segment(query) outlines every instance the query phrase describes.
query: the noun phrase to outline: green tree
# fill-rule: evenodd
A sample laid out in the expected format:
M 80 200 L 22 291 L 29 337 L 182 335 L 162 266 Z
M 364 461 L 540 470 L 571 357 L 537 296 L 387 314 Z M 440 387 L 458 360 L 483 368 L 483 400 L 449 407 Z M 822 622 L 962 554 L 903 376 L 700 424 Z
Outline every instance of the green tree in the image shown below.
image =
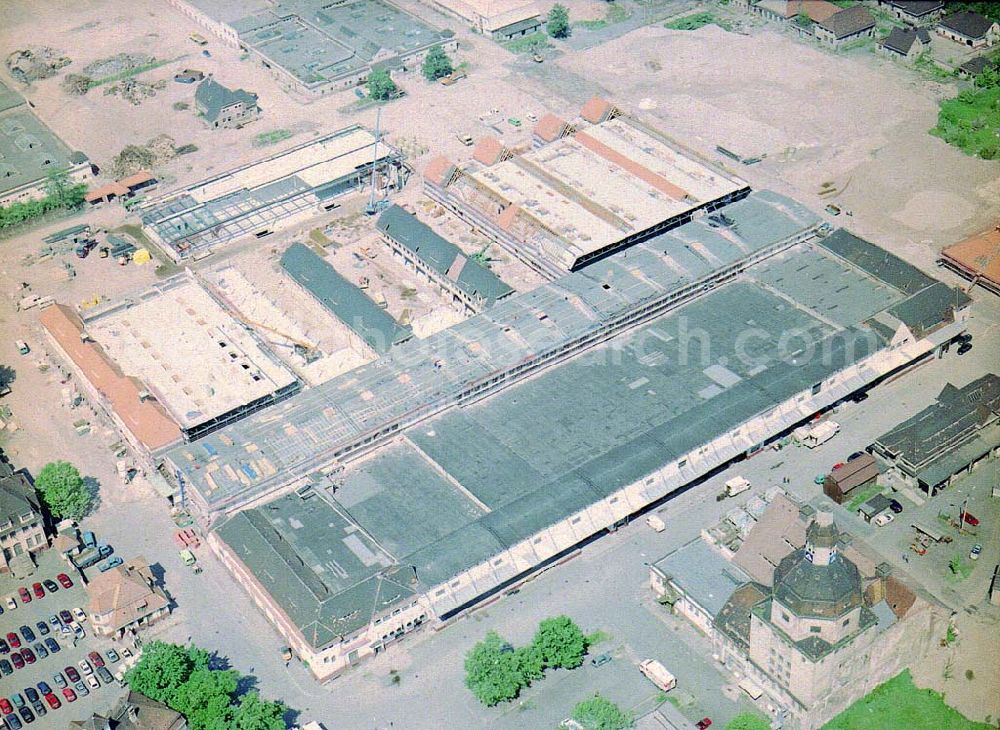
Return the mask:
M 398 88 L 387 70 L 379 69 L 372 72 L 368 77 L 367 86 L 369 94 L 373 99 L 380 100 L 386 100 L 390 98 L 397 92 Z
M 451 60 L 442 47 L 438 46 L 434 46 L 429 51 L 423 63 L 422 72 L 425 78 L 429 81 L 434 81 L 450 74 L 453 72 L 453 66 Z
M 85 515 L 91 504 L 92 498 L 78 470 L 66 461 L 56 461 L 45 465 L 39 473 L 35 481 L 36 487 L 40 493 L 43 501 L 53 516 L 59 519 L 79 519 Z
M 569 12 L 567 8 L 560 4 L 555 4 L 549 12 L 546 29 L 550 37 L 555 38 L 565 38 L 569 36 L 571 31 L 569 20 Z
M 515 653 L 521 673 L 526 685 L 535 680 L 542 678 L 544 672 L 545 664 L 544 659 L 538 647 L 531 645 L 517 648 Z
M 572 719 L 579 723 L 586 730 L 624 730 L 632 727 L 634 723 L 630 714 L 622 710 L 611 701 L 596 693 L 592 698 L 582 701 L 575 706 L 572 713 Z
M 482 642 L 477 643 L 467 655 L 465 661 L 466 685 L 483 704 L 490 706 L 515 698 L 527 683 L 523 674 L 516 654 L 511 645 L 495 632 L 490 631 Z
M 184 715 L 187 719 L 191 730 L 212 730 L 231 727 L 232 721 L 231 703 L 238 684 L 239 673 L 233 670 L 213 670 L 205 668 L 194 670 L 185 682 L 178 686 L 169 703 L 170 707 Z
M 235 711 L 232 730 L 285 730 L 286 726 L 284 715 L 287 709 L 281 702 L 273 702 L 261 700 L 257 691 L 251 691 L 241 697 Z
M 586 638 L 581 629 L 567 616 L 563 615 L 546 619 L 541 622 L 533 640 L 533 646 L 537 648 L 541 655 L 546 667 L 573 669 L 581 665 L 586 651 Z
M 726 730 L 770 730 L 770 722 L 765 718 L 757 714 L 750 712 L 743 712 L 734 717 L 726 726 Z
M 125 678 L 130 688 L 153 699 L 172 706 L 173 700 L 180 687 L 186 683 L 195 671 L 208 669 L 209 653 L 195 647 L 185 647 L 180 645 L 158 641 L 151 641 L 144 646 L 140 661 L 126 673 Z

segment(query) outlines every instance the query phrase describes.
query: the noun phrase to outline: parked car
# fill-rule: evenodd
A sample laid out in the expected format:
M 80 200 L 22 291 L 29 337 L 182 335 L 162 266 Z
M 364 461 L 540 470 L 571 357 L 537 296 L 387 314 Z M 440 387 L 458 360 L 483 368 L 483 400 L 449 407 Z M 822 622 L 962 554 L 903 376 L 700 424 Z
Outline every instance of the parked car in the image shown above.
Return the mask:
M 74 689 L 79 696 L 85 696 L 89 695 L 89 691 L 86 685 L 81 680 L 80 682 L 76 682 L 73 686 Z
M 872 521 L 875 525 L 880 527 L 888 524 L 893 521 L 894 515 L 890 512 L 883 512 L 875 517 Z
M 6 640 L 13 649 L 18 649 L 21 645 L 21 641 L 17 634 L 13 632 L 8 632 L 6 635 Z
M 112 556 L 102 563 L 98 565 L 99 572 L 105 572 L 123 564 L 123 559 L 119 556 Z
M 70 687 L 66 687 L 62 689 L 62 693 L 67 702 L 74 702 L 77 698 L 75 692 Z
M 58 581 L 62 587 L 67 589 L 72 587 L 73 583 L 71 579 L 65 573 L 61 573 L 56 576 Z
M 591 658 L 591 664 L 596 667 L 600 667 L 609 662 L 612 661 L 612 657 L 609 653 L 604 653 Z
M 18 708 L 18 712 L 21 717 L 25 723 L 31 723 L 36 719 L 31 709 L 27 706 L 22 706 Z
M 114 681 L 114 678 L 110 672 L 106 667 L 101 667 L 96 670 L 96 674 L 104 684 L 109 685 Z
M 10 652 L 10 648 L 5 639 L 0 639 L 0 653 L 6 654 Z
M 7 725 L 10 730 L 19 730 L 23 727 L 17 715 L 11 714 L 13 715 L 6 716 L 4 719 Z
M 897 514 L 901 513 L 903 510 L 903 506 L 898 500 L 894 499 L 890 499 L 890 503 L 889 501 L 891 511 Z
M 0 710 L 5 716 L 13 712 L 13 708 L 10 702 L 7 698 L 0 697 Z
M 24 694 L 28 701 L 32 703 L 39 699 L 39 695 L 37 691 L 34 687 L 28 687 L 24 689 Z
M 19 652 L 16 651 L 11 653 L 11 661 L 15 669 L 22 669 L 25 665 L 25 661 Z
M 36 662 L 36 657 L 33 651 L 29 647 L 24 647 L 21 651 L 22 657 L 27 664 L 32 664 Z
M 696 723 L 697 730 L 707 730 L 712 724 L 711 718 L 706 717 Z
M 71 612 L 78 622 L 83 622 L 87 620 L 87 614 L 79 607 L 74 607 Z
M 42 583 L 47 591 L 51 593 L 57 592 L 59 590 L 59 586 L 51 579 L 47 579 L 42 581 Z
M 40 582 L 37 582 L 32 585 L 32 589 L 34 593 L 35 597 L 40 598 L 38 599 L 44 598 L 45 594 L 44 588 Z
M 73 633 L 76 638 L 81 639 L 85 637 L 85 632 L 78 622 L 74 621 L 70 623 L 70 627 Z
M 86 676 L 86 684 L 92 689 L 100 689 L 100 683 L 97 678 L 93 675 Z
M 26 603 L 31 602 L 32 598 L 31 594 L 26 587 L 21 586 L 18 591 L 22 603 Z
M 25 705 L 24 700 L 20 693 L 14 693 L 11 697 L 11 701 L 15 707 L 21 707 Z
M 53 637 L 49 637 L 45 639 L 45 644 L 48 649 L 50 653 L 54 654 L 59 652 L 61 648 L 57 641 Z
M 103 659 L 100 654 L 96 651 L 92 651 L 87 654 L 87 658 L 94 667 L 104 667 L 105 663 Z
M 131 658 L 133 655 L 132 651 L 127 647 L 122 648 L 122 656 L 125 658 Z
M 52 615 L 49 619 L 49 623 L 51 627 L 58 628 L 62 623 L 57 615 Z
M 971 342 L 964 342 L 960 344 L 957 350 L 957 354 L 961 356 L 965 354 L 971 350 L 972 346 Z
M 83 659 L 78 662 L 78 666 L 84 675 L 88 675 L 92 674 L 93 670 L 90 664 L 86 659 Z
M 14 596 L 7 596 L 5 600 L 5 605 L 8 610 L 13 610 L 17 608 L 17 603 L 13 597 Z
M 51 709 L 58 709 L 61 707 L 61 703 L 56 695 L 52 693 L 48 693 L 43 696 L 49 705 Z
M 78 671 L 72 666 L 68 666 L 64 668 L 64 673 L 66 677 L 69 681 L 74 683 L 80 681 L 80 675 Z
M 41 636 L 47 636 L 50 632 L 49 625 L 44 621 L 40 621 L 36 623 L 36 627 L 38 631 Z
M 48 652 L 44 645 L 40 643 L 35 643 L 33 646 L 33 652 L 37 655 L 39 659 L 43 659 L 48 656 Z
M 3 676 L 7 676 L 13 673 L 13 667 L 10 662 L 6 659 L 2 659 L 0 662 L 0 672 Z
M 50 686 L 46 682 L 42 681 L 37 684 L 38 691 L 42 695 L 50 694 L 52 691 Z
M 72 614 L 67 610 L 61 610 L 58 615 L 61 621 L 65 625 L 69 625 L 73 620 Z
M 971 560 L 978 560 L 979 557 L 982 551 L 982 546 L 978 543 L 971 548 L 969 556 Z
M 36 636 L 29 626 L 23 624 L 19 629 L 20 632 L 25 641 L 29 642 L 33 642 L 36 638 Z
M 31 706 L 37 718 L 38 717 L 42 717 L 47 714 L 47 710 L 44 704 L 40 701 L 34 701 Z
M 121 659 L 117 652 L 113 649 L 108 649 L 106 652 L 106 656 L 111 663 L 116 663 Z
M 67 686 L 67 682 L 62 673 L 57 672 L 57 673 L 53 675 L 53 680 L 57 687 L 61 688 L 65 688 Z
M 848 456 L 847 461 L 850 462 L 864 455 L 866 453 L 863 451 L 856 451 Z

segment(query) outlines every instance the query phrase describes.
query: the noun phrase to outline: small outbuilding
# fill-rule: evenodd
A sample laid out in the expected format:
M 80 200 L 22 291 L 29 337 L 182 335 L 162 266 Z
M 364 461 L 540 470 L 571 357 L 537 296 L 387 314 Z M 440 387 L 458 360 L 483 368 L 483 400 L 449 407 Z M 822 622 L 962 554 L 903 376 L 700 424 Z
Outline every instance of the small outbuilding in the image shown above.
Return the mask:
M 879 475 L 878 465 L 874 457 L 866 453 L 846 463 L 826 476 L 823 486 L 824 492 L 828 497 L 839 504 L 843 503 L 850 492 L 860 487 L 864 487 L 876 482 Z
M 858 511 L 859 515 L 867 522 L 871 522 L 879 515 L 890 509 L 890 501 L 885 495 L 877 494 L 863 504 Z
M 879 44 L 882 51 L 886 56 L 912 60 L 929 48 L 931 40 L 929 32 L 924 28 L 912 29 L 894 28 Z

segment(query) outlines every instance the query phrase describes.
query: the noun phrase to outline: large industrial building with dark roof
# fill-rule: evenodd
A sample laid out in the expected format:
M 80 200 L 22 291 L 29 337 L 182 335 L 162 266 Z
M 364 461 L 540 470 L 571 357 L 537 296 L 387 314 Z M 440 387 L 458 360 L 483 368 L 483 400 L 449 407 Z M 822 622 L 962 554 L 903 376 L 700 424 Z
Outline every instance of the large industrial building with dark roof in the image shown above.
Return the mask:
M 528 292 L 513 294 L 446 330 L 395 345 L 381 357 L 200 440 L 168 450 L 163 471 L 182 480 L 191 507 L 211 530 L 208 542 L 320 680 L 326 680 L 424 623 L 442 623 L 576 550 L 580 544 L 720 466 L 754 451 L 833 404 L 937 352 L 965 328 L 970 300 L 861 238 L 829 230 L 814 214 L 788 198 L 763 190 L 725 206 L 724 215 L 706 215 L 633 245 Z

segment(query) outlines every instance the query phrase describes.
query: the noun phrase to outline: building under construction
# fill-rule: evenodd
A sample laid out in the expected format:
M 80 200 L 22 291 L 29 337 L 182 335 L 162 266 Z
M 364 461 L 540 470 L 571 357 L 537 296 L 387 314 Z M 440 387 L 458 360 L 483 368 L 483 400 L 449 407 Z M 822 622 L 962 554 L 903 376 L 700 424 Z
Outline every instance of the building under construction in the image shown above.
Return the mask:
M 515 294 L 449 329 L 398 345 L 379 358 L 198 441 L 173 448 L 165 456 L 165 472 L 182 480 L 192 508 L 210 529 L 208 543 L 318 679 L 326 680 L 423 624 L 444 622 L 569 555 L 595 535 L 635 516 L 707 474 L 762 448 L 825 409 L 939 352 L 964 329 L 971 300 L 881 249 L 843 231 L 832 232 L 812 213 L 788 198 L 761 190 L 727 206 L 724 217 L 704 216 L 525 293 Z
M 408 171 L 398 150 L 381 140 L 376 144 L 375 135 L 358 125 L 354 125 L 255 162 L 233 169 L 148 202 L 139 209 L 143 227 L 148 236 L 177 263 L 207 254 L 217 247 L 246 236 L 265 237 L 282 227 L 337 207 L 341 196 L 372 184 L 384 191 L 402 188 Z
M 709 213 L 746 196 L 750 190 L 746 183 L 685 151 L 660 132 L 597 97 L 583 107 L 580 118 L 570 123 L 550 114 L 540 120 L 534 130 L 533 149 L 521 153 L 507 148 L 494 136 L 477 142 L 471 161 L 456 166 L 443 156 L 431 160 L 424 172 L 425 193 L 542 274 L 552 279 L 690 221 L 696 214 Z

